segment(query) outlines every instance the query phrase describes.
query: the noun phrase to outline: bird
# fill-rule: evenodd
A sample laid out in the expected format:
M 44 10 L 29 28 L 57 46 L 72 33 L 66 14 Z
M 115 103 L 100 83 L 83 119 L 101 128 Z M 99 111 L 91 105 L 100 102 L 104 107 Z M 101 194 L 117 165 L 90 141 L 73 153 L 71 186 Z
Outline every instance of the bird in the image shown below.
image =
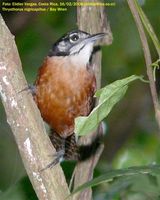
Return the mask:
M 64 35 L 53 44 L 52 47 L 40 68 L 34 85 L 33 97 L 40 111 L 42 118 L 51 128 L 50 139 L 57 152 L 54 156 L 54 161 L 47 166 L 51 167 L 65 160 L 82 160 L 81 151 L 77 143 L 77 138 L 74 132 L 74 121 L 76 117 L 83 116 L 88 116 L 93 108 L 94 100 L 94 96 L 96 89 L 96 79 L 93 67 L 91 63 L 91 59 L 95 43 L 104 37 L 106 33 L 100 33 L 92 34 L 79 30 L 72 30 Z

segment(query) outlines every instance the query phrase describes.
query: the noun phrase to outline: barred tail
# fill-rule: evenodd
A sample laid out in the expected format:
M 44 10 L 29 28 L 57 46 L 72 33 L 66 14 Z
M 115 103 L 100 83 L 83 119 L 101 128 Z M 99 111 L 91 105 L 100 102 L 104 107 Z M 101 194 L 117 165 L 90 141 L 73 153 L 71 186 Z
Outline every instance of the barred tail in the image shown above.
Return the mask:
M 70 136 L 66 138 L 63 138 L 52 129 L 51 128 L 51 133 L 50 137 L 51 141 L 57 152 L 62 151 L 63 149 L 64 153 L 64 160 L 79 160 L 79 158 L 78 147 L 75 139 L 75 135 L 74 133 Z
M 91 144 L 85 145 L 77 145 L 75 138 L 75 134 L 74 133 L 70 136 L 66 138 L 63 138 L 52 129 L 51 130 L 51 135 L 50 137 L 51 141 L 55 148 L 57 152 L 64 151 L 64 154 L 63 159 L 66 160 L 75 160 L 82 161 L 86 160 L 96 153 L 96 152 L 99 147 L 101 143 L 100 142 L 100 136 L 98 136 L 93 140 Z

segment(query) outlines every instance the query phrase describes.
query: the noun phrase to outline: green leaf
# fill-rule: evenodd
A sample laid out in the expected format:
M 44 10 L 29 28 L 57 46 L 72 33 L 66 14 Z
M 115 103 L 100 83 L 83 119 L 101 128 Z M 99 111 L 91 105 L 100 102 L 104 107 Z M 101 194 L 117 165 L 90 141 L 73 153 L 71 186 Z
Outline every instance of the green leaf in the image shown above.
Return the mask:
M 73 191 L 71 195 L 75 194 L 75 193 L 83 190 L 87 188 L 95 186 L 105 182 L 110 182 L 114 180 L 114 178 L 118 178 L 120 177 L 127 176 L 127 180 L 129 176 L 131 176 L 139 174 L 152 174 L 153 176 L 160 173 L 160 165 L 150 165 L 150 166 L 132 167 L 125 169 L 110 170 L 106 173 L 80 186 L 76 189 Z M 122 180 L 124 181 L 123 178 Z
M 97 97 L 99 97 L 99 102 L 98 104 L 87 117 L 77 117 L 75 120 L 75 133 L 80 136 L 85 135 L 92 132 L 92 131 L 96 130 L 96 129 L 101 121 L 108 115 L 116 103 L 120 101 L 126 92 L 128 87 L 128 84 L 137 79 L 142 79 L 142 77 L 134 75 L 131 76 L 121 80 L 118 80 L 97 91 L 95 95 Z

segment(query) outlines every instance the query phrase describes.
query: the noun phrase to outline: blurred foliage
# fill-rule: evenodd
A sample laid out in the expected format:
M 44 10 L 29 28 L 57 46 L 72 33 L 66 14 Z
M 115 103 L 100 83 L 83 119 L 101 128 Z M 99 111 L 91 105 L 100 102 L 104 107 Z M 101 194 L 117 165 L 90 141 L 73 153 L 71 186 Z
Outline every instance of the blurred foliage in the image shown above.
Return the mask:
M 18 182 L 11 187 L 9 188 L 4 192 L 0 195 L 0 199 L 3 200 L 29 200 L 27 199 L 32 200 L 38 200 L 38 198 L 37 198 L 35 193 L 32 187 L 28 178 L 29 177 L 25 177 L 23 178 Z
M 153 107 L 150 96 L 148 84 L 135 82 L 130 88 L 125 97 L 114 109 L 105 123 L 107 123 L 107 133 L 104 137 L 105 149 L 101 159 L 95 171 L 96 176 L 102 174 L 112 167 L 117 168 L 146 165 L 160 162 L 159 137 L 156 123 L 154 118 Z M 20 28 L 16 30 L 16 24 L 18 25 L 23 18 L 24 21 L 24 13 L 2 13 L 3 16 L 11 31 L 16 37 L 16 41 L 23 67 L 24 72 L 29 83 L 34 83 L 38 68 L 54 42 L 63 34 L 68 31 L 76 28 L 76 8 L 69 8 L 68 12 L 44 13 L 33 14 L 32 12 L 27 14 L 32 16 Z M 114 40 L 112 45 L 103 47 L 102 68 L 102 87 L 116 80 L 135 74 L 146 76 L 143 54 L 137 29 L 134 22 L 126 1 L 122 0 L 115 0 L 117 6 L 106 8 Z M 1 161 L 0 170 L 0 200 L 21 199 L 36 199 L 36 198 L 28 179 L 24 178 L 26 174 L 22 163 L 12 134 L 7 124 L 3 107 L 0 102 L 0 157 Z M 119 184 L 118 179 L 113 181 L 112 184 L 103 184 L 94 189 L 94 199 L 97 200 L 111 199 L 118 200 L 122 199 L 127 200 L 143 200 L 153 199 L 155 200 L 159 198 L 160 179 L 158 176 L 142 175 L 136 175 L 130 179 L 121 180 L 123 184 Z M 160 17 L 159 12 L 160 4 L 160 0 L 140 0 L 141 4 L 157 35 L 160 36 Z M 75 163 L 63 163 L 63 167 L 68 180 L 69 180 Z M 156 61 L 158 57 L 149 38 L 153 61 Z M 159 83 L 159 70 L 157 70 L 156 79 Z M 158 83 L 157 88 L 160 88 Z
M 75 193 L 83 190 L 90 187 L 96 186 L 103 183 L 110 183 L 110 186 L 107 191 L 105 195 L 105 199 L 110 199 L 110 198 L 115 196 L 115 194 L 120 192 L 123 189 L 130 187 L 131 190 L 135 190 L 136 193 L 141 192 L 145 194 L 146 196 L 150 196 L 151 198 L 158 199 L 159 195 L 159 189 L 160 165 L 148 165 L 150 166 L 133 167 L 116 170 L 108 170 L 107 172 L 100 176 L 93 179 L 88 182 L 83 184 L 73 191 L 71 195 L 75 194 Z M 139 187 L 143 185 L 144 186 L 145 185 L 146 187 Z M 142 178 L 141 179 L 140 181 L 138 177 Z M 147 188 L 148 190 L 145 189 Z

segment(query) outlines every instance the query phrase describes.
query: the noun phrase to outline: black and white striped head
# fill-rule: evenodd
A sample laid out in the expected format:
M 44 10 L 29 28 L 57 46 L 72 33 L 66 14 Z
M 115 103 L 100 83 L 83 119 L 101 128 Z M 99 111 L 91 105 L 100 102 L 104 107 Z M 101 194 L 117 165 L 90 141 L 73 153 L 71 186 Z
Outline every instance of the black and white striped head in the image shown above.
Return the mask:
M 50 53 L 49 56 L 68 56 L 73 55 L 75 56 L 82 55 L 87 58 L 90 57 L 93 50 L 93 46 L 96 41 L 104 37 L 105 35 L 104 33 L 90 34 L 86 32 L 78 30 L 74 30 L 74 31 L 69 32 L 63 36 L 54 44 Z

